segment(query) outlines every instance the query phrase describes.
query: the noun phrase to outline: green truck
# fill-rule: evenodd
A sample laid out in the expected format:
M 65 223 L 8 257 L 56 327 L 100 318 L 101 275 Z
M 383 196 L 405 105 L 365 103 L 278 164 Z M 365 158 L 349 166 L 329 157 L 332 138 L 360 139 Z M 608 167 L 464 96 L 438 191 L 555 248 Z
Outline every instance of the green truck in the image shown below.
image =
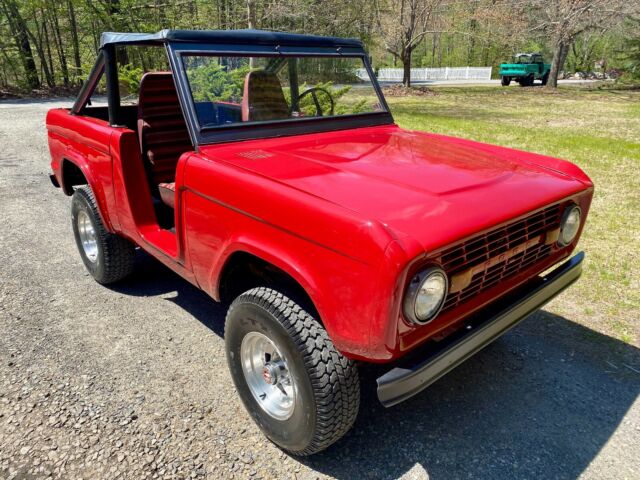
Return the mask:
M 541 80 L 542 84 L 546 86 L 549 76 L 551 65 L 544 63 L 542 55 L 537 53 L 522 53 L 515 55 L 515 63 L 505 63 L 500 65 L 500 72 L 502 86 L 509 86 L 512 80 L 516 81 L 522 86 L 532 86 L 535 80 Z

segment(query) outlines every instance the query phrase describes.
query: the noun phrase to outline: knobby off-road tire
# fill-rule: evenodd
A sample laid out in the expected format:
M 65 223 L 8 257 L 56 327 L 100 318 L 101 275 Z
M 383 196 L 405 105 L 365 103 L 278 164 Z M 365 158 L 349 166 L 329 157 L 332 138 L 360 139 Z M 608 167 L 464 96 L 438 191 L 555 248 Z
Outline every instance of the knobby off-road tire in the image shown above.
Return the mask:
M 75 240 L 83 262 L 94 279 L 101 284 L 110 284 L 121 280 L 128 276 L 133 270 L 135 254 L 135 248 L 133 244 L 124 238 L 107 231 L 102 221 L 93 192 L 88 185 L 75 190 L 71 204 L 72 224 Z
M 358 373 L 356 365 L 337 351 L 322 325 L 294 301 L 274 289 L 261 287 L 247 291 L 234 300 L 228 311 L 225 328 L 225 339 L 227 358 L 232 378 L 245 407 L 266 436 L 278 446 L 294 455 L 303 456 L 314 454 L 326 448 L 344 436 L 354 423 L 358 412 L 360 400 L 360 389 Z M 277 349 L 277 353 L 266 358 L 272 360 L 280 355 L 287 368 L 279 371 L 285 372 L 294 385 L 293 404 L 287 418 L 276 418 L 265 405 L 268 388 L 274 388 L 262 377 L 256 381 L 246 371 L 252 369 L 245 359 L 258 357 L 248 355 L 244 343 L 265 341 L 262 336 L 267 337 Z M 253 387 L 249 387 L 250 377 L 254 380 Z

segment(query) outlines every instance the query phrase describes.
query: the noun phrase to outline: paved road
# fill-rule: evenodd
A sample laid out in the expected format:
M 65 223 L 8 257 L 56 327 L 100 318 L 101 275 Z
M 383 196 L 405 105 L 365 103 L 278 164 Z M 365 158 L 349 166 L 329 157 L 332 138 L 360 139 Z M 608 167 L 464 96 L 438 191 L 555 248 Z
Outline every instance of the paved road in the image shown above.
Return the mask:
M 303 461 L 286 456 L 264 439 L 237 400 L 225 363 L 222 336 L 224 312 L 205 295 L 144 255 L 140 255 L 138 275 L 116 288 L 101 287 L 89 278 L 76 252 L 69 223 L 69 199 L 50 186 L 44 124 L 45 110 L 58 102 L 20 101 L 0 104 L 0 426 L 0 479 L 61 477 L 66 478 L 256 478 L 422 479 L 476 478 L 497 479 L 534 478 L 640 478 L 640 400 L 639 350 L 547 312 L 538 314 L 412 400 L 387 411 L 376 402 L 372 387 L 375 371 L 365 370 L 362 410 L 352 433 L 330 450 Z

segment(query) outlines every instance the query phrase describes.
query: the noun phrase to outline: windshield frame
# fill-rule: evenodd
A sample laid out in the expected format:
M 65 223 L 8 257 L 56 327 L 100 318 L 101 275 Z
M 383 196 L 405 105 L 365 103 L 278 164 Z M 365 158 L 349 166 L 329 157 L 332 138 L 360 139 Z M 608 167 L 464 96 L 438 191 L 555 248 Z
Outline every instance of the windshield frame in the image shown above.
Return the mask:
M 192 141 L 195 146 L 226 142 L 324 132 L 363 127 L 393 124 L 394 121 L 371 66 L 368 57 L 363 49 L 352 47 L 317 47 L 266 45 L 245 45 L 186 43 L 170 43 L 167 46 L 168 55 L 182 108 Z M 314 117 L 238 123 L 225 125 L 207 126 L 200 125 L 183 61 L 183 56 L 280 57 L 284 58 L 312 56 L 325 57 L 344 57 L 361 59 L 363 66 L 367 71 L 371 81 L 371 85 L 383 110 L 379 112 L 368 112 L 328 117 Z

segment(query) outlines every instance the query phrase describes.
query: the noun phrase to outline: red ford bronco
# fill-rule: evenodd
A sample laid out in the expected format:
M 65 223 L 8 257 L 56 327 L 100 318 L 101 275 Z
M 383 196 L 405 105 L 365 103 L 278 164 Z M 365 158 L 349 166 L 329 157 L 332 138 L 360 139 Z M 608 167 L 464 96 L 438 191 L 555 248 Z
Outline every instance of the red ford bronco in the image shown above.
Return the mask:
M 335 442 L 350 429 L 358 413 L 360 390 L 358 366 L 364 362 L 386 363 L 389 369 L 377 379 L 378 398 L 388 407 L 415 395 L 549 301 L 580 276 L 584 253 L 569 258 L 578 242 L 593 195 L 592 181 L 576 166 L 565 161 L 461 139 L 400 129 L 393 120 L 362 44 L 357 40 L 257 31 L 164 31 L 154 34 L 104 33 L 95 65 L 71 109 L 53 109 L 46 115 L 54 185 L 71 197 L 72 226 L 80 254 L 91 275 L 103 285 L 121 280 L 132 271 L 136 245 L 220 302 L 229 302 L 224 339 L 230 372 L 245 407 L 266 435 L 280 447 L 296 455 L 314 454 Z M 134 87 L 123 77 L 132 71 L 119 66 L 130 47 L 151 50 L 168 65 L 157 72 L 150 66 Z M 92 105 L 90 99 L 104 79 L 107 106 Z

